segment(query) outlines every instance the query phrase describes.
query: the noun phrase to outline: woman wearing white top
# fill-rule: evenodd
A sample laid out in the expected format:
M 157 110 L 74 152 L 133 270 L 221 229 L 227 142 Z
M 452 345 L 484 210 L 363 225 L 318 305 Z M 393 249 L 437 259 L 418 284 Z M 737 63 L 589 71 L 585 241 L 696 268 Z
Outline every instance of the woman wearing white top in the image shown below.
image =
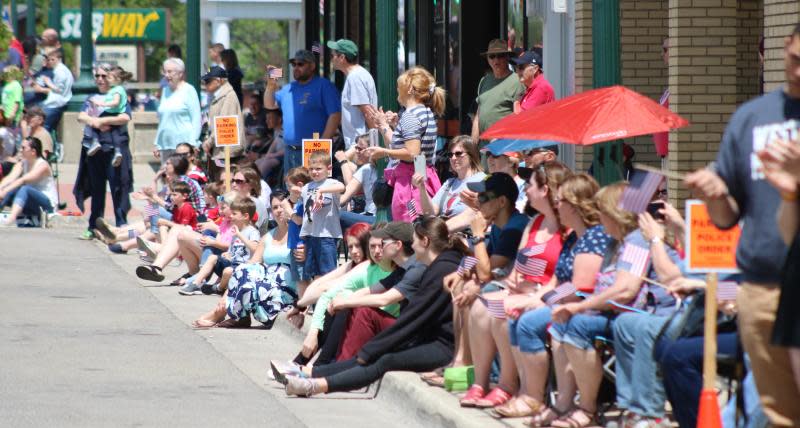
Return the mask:
M 179 58 L 169 58 L 163 62 L 163 73 L 169 85 L 163 89 L 158 109 L 159 121 L 155 142 L 155 147 L 153 153 L 156 158 L 161 160 L 162 166 L 180 143 L 188 143 L 198 147 L 201 128 L 200 103 L 196 90 L 185 81 L 185 64 Z
M 15 224 L 17 217 L 21 214 L 32 216 L 39 216 L 43 212 L 52 213 L 57 205 L 57 191 L 51 168 L 43 157 L 41 140 L 30 137 L 23 141 L 21 148 L 22 161 L 16 164 L 9 175 L 0 182 L 0 198 L 4 207 L 13 201 L 12 210 L 3 226 L 10 226 Z

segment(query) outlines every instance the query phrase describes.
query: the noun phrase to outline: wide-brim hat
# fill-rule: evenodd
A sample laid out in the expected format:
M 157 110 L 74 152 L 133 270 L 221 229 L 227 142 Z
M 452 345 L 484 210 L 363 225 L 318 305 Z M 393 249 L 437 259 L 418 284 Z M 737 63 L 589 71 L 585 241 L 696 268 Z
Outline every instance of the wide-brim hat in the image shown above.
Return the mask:
M 509 49 L 508 44 L 505 40 L 499 39 L 495 39 L 490 41 L 486 52 L 481 53 L 480 55 L 485 56 L 492 54 L 505 54 L 510 56 L 513 53 L 511 49 Z

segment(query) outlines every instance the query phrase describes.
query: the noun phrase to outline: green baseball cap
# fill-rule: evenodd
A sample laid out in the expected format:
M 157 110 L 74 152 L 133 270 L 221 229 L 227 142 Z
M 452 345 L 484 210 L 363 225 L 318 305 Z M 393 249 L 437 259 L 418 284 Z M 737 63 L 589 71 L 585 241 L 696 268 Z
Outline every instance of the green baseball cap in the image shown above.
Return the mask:
M 347 39 L 340 39 L 337 41 L 328 41 L 326 44 L 328 48 L 335 50 L 344 54 L 348 56 L 357 57 L 358 55 L 358 48 L 356 44 L 351 40 Z

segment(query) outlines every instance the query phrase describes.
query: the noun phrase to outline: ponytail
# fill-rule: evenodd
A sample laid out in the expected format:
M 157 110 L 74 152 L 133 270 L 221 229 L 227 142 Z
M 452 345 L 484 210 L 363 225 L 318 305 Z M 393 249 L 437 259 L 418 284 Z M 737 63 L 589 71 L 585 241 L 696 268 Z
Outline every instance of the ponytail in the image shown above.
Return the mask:
M 432 95 L 428 101 L 428 106 L 433 112 L 437 116 L 443 116 L 445 109 L 445 90 L 442 88 L 437 86 L 434 90 Z

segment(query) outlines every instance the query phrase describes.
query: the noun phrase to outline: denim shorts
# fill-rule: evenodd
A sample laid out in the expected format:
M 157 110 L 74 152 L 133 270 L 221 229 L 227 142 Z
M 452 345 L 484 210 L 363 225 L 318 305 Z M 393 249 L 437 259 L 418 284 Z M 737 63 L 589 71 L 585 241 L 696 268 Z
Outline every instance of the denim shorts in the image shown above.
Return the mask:
M 225 268 L 231 267 L 235 269 L 239 264 L 230 260 L 220 256 L 217 261 L 214 268 L 214 273 L 221 277 L 223 272 Z
M 337 249 L 338 245 L 338 238 L 306 236 L 304 239 L 306 251 L 306 257 L 302 280 L 309 281 L 318 276 L 324 275 L 336 269 L 338 253 Z
M 296 278 L 296 281 L 306 281 L 303 275 L 305 271 L 305 262 L 297 262 L 294 257 L 294 254 L 290 254 L 290 263 L 289 265 L 292 278 Z
M 552 310 L 548 305 L 534 310 L 525 312 L 516 320 L 509 319 L 508 323 L 509 327 L 509 337 L 512 346 L 520 348 L 520 351 L 527 353 L 537 353 L 546 351 L 547 327 L 551 321 L 551 314 Z
M 596 314 L 576 314 L 566 324 L 554 323 L 550 327 L 549 331 L 553 339 L 566 343 L 581 349 L 587 350 L 593 348 L 596 337 L 601 336 L 609 340 L 613 338 L 613 332 L 612 327 L 613 319 L 611 316 Z

